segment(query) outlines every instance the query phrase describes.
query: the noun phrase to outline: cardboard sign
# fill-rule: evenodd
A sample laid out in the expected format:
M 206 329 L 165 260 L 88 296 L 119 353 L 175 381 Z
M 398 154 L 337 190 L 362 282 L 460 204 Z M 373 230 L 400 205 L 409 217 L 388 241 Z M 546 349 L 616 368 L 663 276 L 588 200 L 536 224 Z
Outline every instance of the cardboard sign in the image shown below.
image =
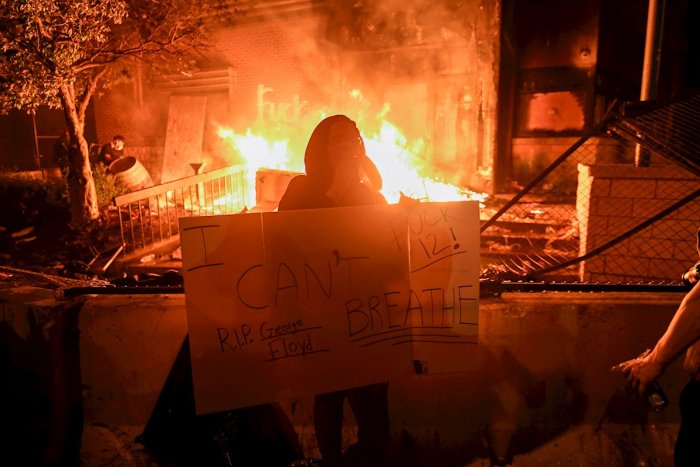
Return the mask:
M 466 350 L 478 341 L 479 218 L 477 202 L 423 203 L 410 209 L 395 205 L 242 214 L 179 219 L 190 343 L 197 413 L 207 413 L 379 382 L 409 374 L 454 371 L 463 368 L 468 356 Z

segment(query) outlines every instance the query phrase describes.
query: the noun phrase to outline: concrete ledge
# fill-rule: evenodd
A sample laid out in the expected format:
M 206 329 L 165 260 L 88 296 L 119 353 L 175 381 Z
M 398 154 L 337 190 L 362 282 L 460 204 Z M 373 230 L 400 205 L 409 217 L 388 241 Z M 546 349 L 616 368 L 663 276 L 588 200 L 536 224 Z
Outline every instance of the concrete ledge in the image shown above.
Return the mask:
M 640 458 L 664 464 L 670 462 L 679 413 L 674 405 L 661 414 L 636 413 L 621 418 L 613 414 L 615 405 L 625 402 L 623 377 L 608 370 L 613 364 L 636 355 L 660 337 L 683 294 L 577 293 L 549 293 L 508 293 L 497 299 L 482 300 L 480 314 L 481 323 L 480 346 L 474 351 L 474 370 L 459 374 L 418 376 L 390 383 L 390 403 L 394 456 L 401 457 L 412 451 L 420 465 L 457 465 L 487 458 L 493 449 L 501 449 L 506 456 L 515 456 L 515 465 L 544 465 L 564 452 L 587 462 L 616 465 L 624 439 L 638 441 Z M 91 388 L 86 401 L 86 421 L 109 427 L 135 426 L 145 423 L 149 406 L 155 399 L 158 380 L 183 333 L 184 296 L 91 299 L 81 320 L 84 348 L 103 349 L 89 357 L 92 369 L 83 365 L 83 384 Z M 312 397 L 282 403 L 295 426 L 308 455 L 318 455 L 312 426 Z M 673 403 L 686 378 L 676 364 L 661 381 Z M 353 443 L 356 433 L 352 413 L 346 409 L 345 444 Z M 576 447 L 562 445 L 562 439 L 590 444 L 590 450 L 580 453 Z M 634 428 L 640 422 L 649 429 L 643 432 Z M 139 387 L 150 394 L 138 396 Z
M 584 174 L 589 177 L 623 179 L 651 179 L 655 180 L 660 179 L 664 180 L 671 179 L 692 180 L 697 182 L 697 177 L 693 174 L 678 166 L 674 165 L 663 165 L 644 167 L 635 167 L 630 164 L 597 164 L 591 165 L 579 164 L 578 169 L 580 174 Z
M 187 327 L 184 296 L 173 295 L 96 296 L 89 299 L 81 310 L 79 326 L 81 335 L 80 344 L 80 363 L 84 396 L 85 418 L 93 424 L 110 426 L 115 425 L 145 426 L 177 354 L 187 333 Z

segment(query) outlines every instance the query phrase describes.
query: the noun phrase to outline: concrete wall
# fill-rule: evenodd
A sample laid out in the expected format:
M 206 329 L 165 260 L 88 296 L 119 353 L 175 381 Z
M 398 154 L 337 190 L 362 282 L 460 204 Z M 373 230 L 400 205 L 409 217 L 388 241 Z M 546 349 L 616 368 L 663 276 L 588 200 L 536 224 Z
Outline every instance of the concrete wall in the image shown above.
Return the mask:
M 673 444 L 679 418 L 676 400 L 688 377 L 675 361 L 660 380 L 672 404 L 660 413 L 647 413 L 636 399 L 626 394 L 623 376 L 609 372 L 611 366 L 652 346 L 667 325 L 683 295 L 678 294 L 626 293 L 509 293 L 480 301 L 480 344 L 473 353 L 473 370 L 451 375 L 422 375 L 390 382 L 390 411 L 392 427 L 392 455 L 404 466 L 482 465 L 493 454 L 512 459 L 515 465 L 671 465 Z M 147 423 L 186 331 L 184 295 L 102 296 L 84 297 L 85 303 L 55 301 L 47 290 L 34 289 L 29 293 L 3 292 L 1 338 L 10 350 L 2 369 L 10 372 L 15 383 L 28 375 L 45 375 L 47 389 L 60 395 L 51 399 L 53 407 L 44 417 L 53 429 L 42 435 L 54 458 L 65 456 L 71 446 L 79 450 L 83 465 L 151 465 L 141 446 L 133 441 Z M 305 397 L 281 403 L 294 424 L 308 456 L 318 456 L 312 425 L 312 397 Z M 29 397 L 17 391 L 4 393 L 3 410 L 28 416 L 32 409 L 23 405 Z M 75 387 L 82 387 L 82 445 L 69 437 L 81 432 L 69 415 L 71 406 L 75 414 Z M 345 444 L 353 442 L 356 433 L 351 411 L 346 409 Z M 46 351 L 48 342 L 62 343 L 52 353 Z
M 677 396 L 686 378 L 676 363 L 661 380 L 673 406 L 658 415 L 635 411 L 634 400 L 625 394 L 623 376 L 610 373 L 609 367 L 653 345 L 670 319 L 682 296 L 675 294 L 595 294 L 551 293 L 547 294 L 507 294 L 500 298 L 482 300 L 480 315 L 480 345 L 474 353 L 474 371 L 451 375 L 423 375 L 389 384 L 394 456 L 419 460 L 415 465 L 462 465 L 488 456 L 494 450 L 503 457 L 514 456 L 515 465 L 546 465 L 566 457 L 574 466 L 586 461 L 594 465 L 616 465 L 644 461 L 660 465 L 669 463 L 678 416 Z M 118 431 L 125 427 L 140 428 L 145 423 L 184 331 L 183 296 L 162 297 L 102 297 L 90 300 L 81 313 L 81 364 L 85 414 L 85 436 L 94 435 L 90 427 L 105 427 Z M 283 403 L 298 432 L 308 455 L 317 455 L 312 429 L 310 397 Z M 348 412 L 346 444 L 354 437 L 352 414 Z M 582 454 L 580 444 L 588 446 Z
M 79 359 L 78 316 L 82 302 L 57 302 L 51 289 L 27 285 L 15 280 L 12 274 L 0 272 L 0 382 L 0 446 L 0 465 L 62 465 L 77 465 L 80 457 L 80 440 L 83 421 Z

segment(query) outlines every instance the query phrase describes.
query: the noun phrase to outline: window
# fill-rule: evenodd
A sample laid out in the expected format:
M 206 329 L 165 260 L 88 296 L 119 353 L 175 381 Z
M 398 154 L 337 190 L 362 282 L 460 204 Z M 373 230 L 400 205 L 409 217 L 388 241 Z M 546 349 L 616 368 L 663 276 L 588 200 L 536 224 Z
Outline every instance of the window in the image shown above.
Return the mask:
M 518 85 L 515 106 L 514 137 L 555 136 L 569 136 L 582 134 L 589 124 L 590 116 L 590 82 L 588 69 L 564 68 L 522 69 L 518 77 Z

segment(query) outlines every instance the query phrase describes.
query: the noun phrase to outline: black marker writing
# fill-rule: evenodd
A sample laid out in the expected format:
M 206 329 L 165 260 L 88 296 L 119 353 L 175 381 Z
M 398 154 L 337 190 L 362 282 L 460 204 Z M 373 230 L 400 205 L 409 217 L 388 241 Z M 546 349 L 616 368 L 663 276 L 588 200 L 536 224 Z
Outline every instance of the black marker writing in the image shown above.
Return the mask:
M 338 256 L 339 261 L 338 265 L 343 262 L 346 262 L 347 266 L 347 277 L 348 293 L 352 293 L 352 270 L 353 270 L 352 266 L 354 261 L 363 260 L 369 260 L 369 257 L 346 257 L 344 258 L 339 255 Z
M 404 216 L 396 216 L 389 221 L 387 225 L 390 228 L 392 237 L 389 243 L 390 245 L 394 244 L 399 251 L 403 251 L 402 244 L 405 243 L 406 232 L 403 228 L 398 231 L 394 223 L 394 219 L 404 219 Z
M 279 303 L 280 292 L 290 289 L 294 291 L 295 302 L 299 302 L 299 286 L 295 275 L 290 266 L 283 262 L 280 262 L 278 266 L 275 296 L 275 303 Z
M 301 335 L 285 336 L 276 338 L 269 341 L 267 343 L 271 358 L 266 361 L 274 361 L 294 357 L 305 357 L 306 355 L 329 351 L 329 349 L 317 349 L 314 345 L 311 333 L 306 333 Z
M 422 325 L 424 324 L 423 315 L 423 308 L 419 298 L 416 293 L 412 290 L 410 290 L 409 297 L 409 301 L 404 321 L 404 327 L 407 323 L 409 318 L 409 314 L 414 311 L 418 311 L 420 318 L 420 324 Z
M 440 214 L 441 212 L 442 221 L 449 224 L 450 223 L 457 220 L 455 217 L 451 216 L 448 214 L 449 206 L 444 204 L 439 206 Z
M 211 225 L 206 225 L 194 227 L 191 227 L 183 229 L 184 232 L 195 230 L 199 230 L 201 237 L 203 252 L 204 262 L 201 264 L 187 268 L 187 271 L 191 271 L 203 268 L 218 266 L 225 264 L 222 262 L 210 262 L 208 256 L 206 238 L 205 233 L 205 229 L 219 228 L 220 226 L 216 224 Z
M 465 251 L 458 252 L 452 253 L 439 257 L 427 263 L 415 268 L 416 269 L 411 269 L 411 273 L 417 272 L 432 266 L 442 261 L 450 258 L 454 256 L 465 254 L 468 253 Z
M 472 289 L 472 285 L 461 285 L 447 289 L 437 287 L 420 290 L 396 291 L 387 291 L 380 295 L 371 295 L 365 298 L 353 297 L 345 301 L 344 308 L 347 321 L 348 337 L 353 338 L 388 330 L 422 326 L 450 327 L 457 325 L 478 325 L 478 299 L 469 297 L 467 291 Z
M 239 278 L 237 282 L 236 290 L 238 299 L 246 306 L 253 309 L 259 310 L 267 308 L 268 306 L 267 304 L 263 304 L 255 305 L 250 302 L 243 297 L 242 289 L 245 284 L 245 281 L 249 280 L 254 281 L 254 279 L 248 277 L 252 272 L 254 270 L 264 266 L 261 264 L 257 264 L 250 267 L 243 272 Z
M 236 283 L 236 296 L 245 307 L 255 310 L 262 310 L 267 308 L 272 304 L 300 303 L 302 299 L 311 300 L 318 298 L 329 300 L 337 290 L 343 286 L 347 287 L 348 292 L 352 291 L 353 285 L 353 277 L 360 276 L 357 265 L 359 261 L 369 261 L 369 257 L 361 256 L 343 257 L 336 249 L 332 253 L 335 258 L 335 268 L 329 260 L 320 267 L 315 267 L 308 263 L 304 263 L 300 266 L 293 266 L 293 263 L 280 262 L 273 265 L 255 264 L 244 270 L 239 276 Z
M 433 233 L 429 233 L 422 239 L 417 239 L 423 249 L 424 252 L 428 258 L 432 258 L 438 255 L 444 251 L 449 248 L 449 244 L 439 247 L 438 242 L 437 235 Z
M 307 291 L 306 298 L 309 299 L 311 287 L 308 286 L 309 282 L 309 273 L 315 278 L 319 288 L 326 298 L 330 298 L 332 294 L 333 290 L 332 274 L 331 267 L 330 263 L 327 263 L 328 272 L 327 277 L 327 287 L 325 287 L 316 271 L 309 266 L 309 265 L 305 263 L 304 266 L 305 279 L 307 284 Z
M 233 333 L 233 338 L 231 338 L 231 332 L 228 328 L 218 327 L 216 330 L 221 352 L 231 351 L 235 351 L 255 342 L 252 337 L 252 330 L 249 325 L 244 323 L 238 327 L 232 329 Z

